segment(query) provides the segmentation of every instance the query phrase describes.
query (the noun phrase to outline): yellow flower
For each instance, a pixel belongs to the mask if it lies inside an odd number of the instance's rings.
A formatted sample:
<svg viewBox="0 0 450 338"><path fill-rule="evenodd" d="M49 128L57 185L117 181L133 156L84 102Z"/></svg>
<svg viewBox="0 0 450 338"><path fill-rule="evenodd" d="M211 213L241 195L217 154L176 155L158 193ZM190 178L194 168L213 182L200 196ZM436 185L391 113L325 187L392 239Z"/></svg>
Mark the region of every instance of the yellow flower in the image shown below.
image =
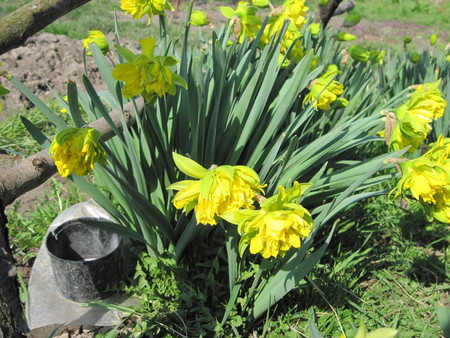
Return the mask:
<svg viewBox="0 0 450 338"><path fill-rule="evenodd" d="M201 11L197 10L193 10L191 16L191 20L190 24L195 26L199 26L199 27L207 25L211 22L211 20L207 15L207 14Z"/></svg>
<svg viewBox="0 0 450 338"><path fill-rule="evenodd" d="M174 9L168 1L164 0L121 0L121 7L127 14L131 14L134 19L139 19L148 13L149 19L148 24L150 24L152 20L153 15L164 15L164 10L174 11Z"/></svg>
<svg viewBox="0 0 450 338"><path fill-rule="evenodd" d="M437 154L432 151L416 159L403 162L399 165L402 171L402 176L397 185L391 193L395 192L395 197L402 196L408 200L409 193L415 199L419 201L425 208L429 217L438 219L439 221L449 223L450 221L450 166L431 160Z"/></svg>
<svg viewBox="0 0 450 338"><path fill-rule="evenodd" d="M230 24L233 25L233 30L236 37L241 44L247 36L251 39L255 38L261 26L262 22L260 18L255 15L258 8L245 1L239 1L237 8L234 11L231 7L225 6L220 7L221 13L230 20L231 18Z"/></svg>
<svg viewBox="0 0 450 338"><path fill-rule="evenodd" d="M62 177L66 177L72 173L82 176L94 169L94 162L106 163L106 153L99 141L101 136L100 132L92 128L69 128L59 132L55 137L50 147L49 152L51 154L59 173Z"/></svg>
<svg viewBox="0 0 450 338"><path fill-rule="evenodd" d="M283 256L291 247L298 248L301 246L301 240L309 235L313 226L313 221L310 212L299 204L294 202L312 185L295 182L293 187L286 191L284 187L279 186L279 193L267 199L261 203L261 209L257 210L242 209L222 216L225 220L238 225L238 231L242 236L239 246L239 251L241 255L249 245L250 253L255 254L259 253L265 258Z"/></svg>
<svg viewBox="0 0 450 338"><path fill-rule="evenodd" d="M412 94L410 99L407 105L407 109L411 112L410 113L421 119L425 122L430 123L433 119L437 119L443 116L447 103L443 98L443 93L439 90L439 86L441 82L441 78L435 82L426 84L418 85L415 92Z"/></svg>
<svg viewBox="0 0 450 338"><path fill-rule="evenodd" d="M112 73L113 78L126 82L123 89L123 94L126 98L130 98L141 93L147 103L154 103L156 99L168 93L173 96L176 92L176 84L186 88L186 83L182 77L172 72L169 67L179 62L177 59L169 56L153 56L155 42L152 36L139 41L142 47L142 54L136 55L124 47L116 46L119 52L128 62L116 66Z"/></svg>
<svg viewBox="0 0 450 338"><path fill-rule="evenodd" d="M445 138L442 134L438 136L437 141L428 145L431 147L423 156L427 157L431 160L438 163L446 165L450 165L450 138Z"/></svg>
<svg viewBox="0 0 450 338"><path fill-rule="evenodd" d="M427 157L423 156L416 159L407 161L399 164L402 171L402 177L397 184L395 198L401 195L407 199L407 193L409 193L417 200L421 200L427 203L436 203L435 196L437 192L441 190L450 183L447 171L445 169L441 164L434 162Z"/></svg>
<svg viewBox="0 0 450 338"><path fill-rule="evenodd" d="M397 109L395 113L396 117L396 122L391 135L388 147L390 151L397 151L409 146L408 153L414 153L420 146L420 145L426 138L431 129L431 124L425 123L408 113L408 111L401 106L401 107Z"/></svg>
<svg viewBox="0 0 450 338"><path fill-rule="evenodd" d="M346 99L337 97L342 94L344 90L343 84L337 81L332 80L339 72L339 71L336 65L329 65L326 73L319 78L311 82L310 91L304 99L303 104L313 102L314 108L319 109L325 110L329 109L332 103L338 100L341 106L345 106L349 103Z"/></svg>
<svg viewBox="0 0 450 338"><path fill-rule="evenodd" d="M177 209L182 209L187 214L194 208L197 223L213 225L217 224L217 221L223 214L235 211L241 208L253 208L253 200L256 195L263 192L263 187L260 183L259 175L250 168L245 166L220 166L212 170L208 170L189 158L173 153L173 157L176 165L181 171L187 175L199 179L197 180L188 180L180 181L170 185L167 189L178 190L172 201L174 205Z"/></svg>
<svg viewBox="0 0 450 338"><path fill-rule="evenodd" d="M447 104L438 88L441 79L433 83L418 85L416 89L411 95L408 101L395 110L396 121L389 143L389 150L394 151L410 146L408 152L413 153L418 149L420 145L426 138L432 128L430 123L434 120L440 118L443 114Z"/></svg>
<svg viewBox="0 0 450 338"><path fill-rule="evenodd" d="M86 55L92 55L92 54L89 48L89 44L96 43L101 50L104 55L109 51L109 44L107 40L105 35L100 31L96 30L93 30L89 32L89 37L83 40L82 41L84 48L88 51Z"/></svg>

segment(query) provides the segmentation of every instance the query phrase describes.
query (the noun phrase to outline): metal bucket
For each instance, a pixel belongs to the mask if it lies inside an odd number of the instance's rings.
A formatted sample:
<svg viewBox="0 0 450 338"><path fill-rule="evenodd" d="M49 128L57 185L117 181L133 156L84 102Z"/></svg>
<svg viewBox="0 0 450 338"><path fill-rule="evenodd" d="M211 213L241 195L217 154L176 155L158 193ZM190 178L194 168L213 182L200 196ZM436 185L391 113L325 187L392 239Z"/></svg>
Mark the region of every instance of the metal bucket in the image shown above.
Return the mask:
<svg viewBox="0 0 450 338"><path fill-rule="evenodd" d="M122 279L121 262L121 250L122 236L87 225L77 220L72 220L62 224L54 230L48 233L46 240L46 245L50 258L56 284L60 293L64 297L77 302L86 302L101 299L111 295L110 286Z"/></svg>

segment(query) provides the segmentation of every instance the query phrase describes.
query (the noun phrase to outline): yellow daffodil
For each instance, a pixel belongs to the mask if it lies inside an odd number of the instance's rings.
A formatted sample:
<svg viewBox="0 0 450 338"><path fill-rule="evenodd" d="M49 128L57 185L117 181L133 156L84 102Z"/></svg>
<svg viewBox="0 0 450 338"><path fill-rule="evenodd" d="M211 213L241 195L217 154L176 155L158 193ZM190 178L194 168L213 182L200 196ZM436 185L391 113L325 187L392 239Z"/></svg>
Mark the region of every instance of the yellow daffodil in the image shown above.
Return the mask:
<svg viewBox="0 0 450 338"><path fill-rule="evenodd" d="M61 176L66 177L73 173L80 176L92 171L94 167L94 162L106 163L106 154L104 149L99 142L101 136L100 132L92 128L69 128L59 132L55 137L50 147L49 151Z"/></svg>
<svg viewBox="0 0 450 338"><path fill-rule="evenodd" d="M128 14L132 15L133 19L138 19L142 17L147 14L149 18L148 24L150 24L152 20L153 15L163 15L165 10L173 11L174 9L168 1L164 0L121 0L121 4L120 8L124 10Z"/></svg>
<svg viewBox="0 0 450 338"><path fill-rule="evenodd" d="M215 225L222 214L235 211L241 208L248 208L252 210L255 196L263 192L263 187L260 183L259 175L250 168L245 166L230 166L226 165L217 167L211 170L208 170L192 160L178 154L174 153L173 156L176 166L185 174L199 180L188 180L180 181L170 185L168 189L178 190L172 201L176 209L182 209L187 214L194 208L197 223Z"/></svg>
<svg viewBox="0 0 450 338"><path fill-rule="evenodd" d="M87 51L87 55L92 55L92 54L89 48L89 45L93 43L97 44L98 46L101 50L104 55L108 52L110 47L105 35L100 31L96 30L93 30L89 32L89 37L83 40L82 41L84 47Z"/></svg>
<svg viewBox="0 0 450 338"><path fill-rule="evenodd" d="M295 35L295 39L300 36L300 30L306 22L306 14L309 8L304 5L304 0L287 0L279 7L274 8L270 14L269 22L264 32L262 39L264 43L268 43L273 36L279 33L285 21L285 20L289 20L289 25L288 30L291 35ZM292 38L292 36L287 39Z"/></svg>
<svg viewBox="0 0 450 338"><path fill-rule="evenodd" d="M417 86L415 91L411 94L408 101L395 110L395 114L396 120L395 125L392 130L392 135L387 135L389 142L389 150L395 151L410 146L408 152L413 153L418 149L420 145L426 138L431 129L431 122L441 117L443 114L447 104L438 88L440 80L436 82Z"/></svg>
<svg viewBox="0 0 450 338"><path fill-rule="evenodd" d="M249 39L255 38L261 26L262 22L259 16L255 15L258 8L245 1L240 1L235 11L231 7L225 6L220 7L221 13L226 17L231 20L229 24L233 25L233 30L237 40L242 43L247 35Z"/></svg>
<svg viewBox="0 0 450 338"><path fill-rule="evenodd" d="M406 161L400 164L402 172L402 176L397 185L391 193L395 192L395 197L402 196L408 200L409 194L423 205L429 217L446 223L450 223L450 167L434 161L425 155L413 160Z"/></svg>
<svg viewBox="0 0 450 338"><path fill-rule="evenodd" d="M206 13L198 10L193 10L191 15L191 19L190 23L191 25L201 27L207 25L211 22L211 20L207 15Z"/></svg>
<svg viewBox="0 0 450 338"><path fill-rule="evenodd" d="M411 146L408 150L409 153L413 153L419 148L421 143L425 140L428 134L431 130L431 125L424 123L410 115L407 110L401 109L401 106L395 113L397 119L390 138L389 145L389 151L396 151Z"/></svg>
<svg viewBox="0 0 450 338"><path fill-rule="evenodd" d="M429 144L430 148L423 156L427 157L431 160L437 163L445 165L450 165L450 138L445 138L442 134L438 136L438 138L436 142Z"/></svg>
<svg viewBox="0 0 450 338"><path fill-rule="evenodd" d="M433 83L422 84L417 86L416 91L412 94L410 99L407 104L407 108L410 112L412 114L426 122L430 123L431 121L439 118L443 116L447 103L443 98L443 93L439 90L439 86L441 82L441 78L439 80Z"/></svg>
<svg viewBox="0 0 450 338"><path fill-rule="evenodd" d="M261 208L257 210L243 209L223 215L223 219L238 225L238 231L242 236L239 246L239 251L241 255L249 245L250 253L255 254L259 253L265 258L283 256L291 247L298 248L301 246L301 240L309 235L313 226L313 221L309 211L299 204L294 202L312 185L295 182L293 187L286 191L284 187L278 186L279 193L265 200L260 204Z"/></svg>
<svg viewBox="0 0 450 338"><path fill-rule="evenodd" d="M169 56L153 56L153 52L155 47L155 42L152 36L139 41L142 47L142 54L136 55L124 47L116 46L119 52L128 62L116 66L112 73L113 78L126 82L123 89L123 94L126 98L130 98L141 93L146 102L150 103L154 103L157 98L167 94L174 95L176 92L176 84L186 88L186 83L182 77L172 72L169 67L178 63L178 60Z"/></svg>
<svg viewBox="0 0 450 338"><path fill-rule="evenodd" d="M346 99L342 98L337 98L342 94L344 90L343 84L332 79L339 73L339 71L336 65L329 65L326 73L319 78L313 81L310 86L310 91L304 99L303 104L309 103L313 103L314 108L319 109L325 110L329 109L332 103L338 100L341 106L345 106L349 103Z"/></svg>

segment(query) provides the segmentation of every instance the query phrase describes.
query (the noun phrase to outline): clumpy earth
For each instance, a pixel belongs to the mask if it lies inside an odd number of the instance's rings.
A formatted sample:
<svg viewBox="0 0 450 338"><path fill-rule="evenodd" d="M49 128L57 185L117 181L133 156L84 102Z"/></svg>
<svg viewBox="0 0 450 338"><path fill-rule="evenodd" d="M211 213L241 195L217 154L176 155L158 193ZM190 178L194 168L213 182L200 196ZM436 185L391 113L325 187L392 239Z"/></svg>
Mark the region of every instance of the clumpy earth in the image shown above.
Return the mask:
<svg viewBox="0 0 450 338"><path fill-rule="evenodd" d="M3 62L2 68L17 78L36 94L40 98L45 101L53 98L49 86L62 95L66 95L67 81L71 80L80 85L82 84L82 75L84 71L83 58L83 47L81 41L71 39L63 35L57 35L46 33L40 33L28 39L25 45L12 50L0 56L0 62ZM28 109L34 107L25 97L6 80L2 78L0 83L12 92L3 98L4 110L0 115L0 120L5 114L16 111L23 108ZM87 74L92 83L97 87L101 86L101 81L98 70L92 58L87 56Z"/></svg>

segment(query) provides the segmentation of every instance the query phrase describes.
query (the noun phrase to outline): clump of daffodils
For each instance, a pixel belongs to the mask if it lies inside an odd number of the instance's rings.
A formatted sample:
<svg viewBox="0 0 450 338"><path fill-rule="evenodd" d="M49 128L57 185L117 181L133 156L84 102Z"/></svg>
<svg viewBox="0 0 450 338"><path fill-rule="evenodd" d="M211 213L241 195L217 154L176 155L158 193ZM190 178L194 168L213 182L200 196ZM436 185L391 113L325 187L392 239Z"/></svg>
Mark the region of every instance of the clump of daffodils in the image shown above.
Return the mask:
<svg viewBox="0 0 450 338"><path fill-rule="evenodd" d="M241 255L248 246L250 253L255 254L259 253L265 258L283 256L291 247L298 248L301 246L301 239L308 237L313 227L313 220L309 211L299 204L295 202L311 185L294 182L294 185L288 190L281 186L278 187L279 193L267 199L260 203L260 209L242 209L230 214L223 216L227 221L238 225L238 230L242 237L239 244L239 251Z"/></svg>
<svg viewBox="0 0 450 338"><path fill-rule="evenodd" d="M280 60L284 59L287 55L286 63L281 64L284 68L291 61L298 64L304 54L303 48L300 39L301 35L300 31L302 27L306 22L306 14L309 8L304 5L305 0L285 0L281 6L275 7L266 0L252 2L240 1L236 9L224 5L220 9L223 15L230 20L236 38L239 43L242 43L246 37L251 40L255 38L262 25L262 20L257 14L258 8L271 7L268 24L265 28L260 41L260 47L263 48L275 36L279 34L285 21L289 22L287 29L281 41L280 50ZM312 26L316 35L320 30L320 26ZM289 56L285 53L290 49Z"/></svg>
<svg viewBox="0 0 450 338"><path fill-rule="evenodd" d="M86 39L82 40L83 45L86 50L88 55L92 55L91 51L90 50L89 45L93 43L97 44L100 49L104 55L109 51L110 47L105 35L100 31L96 30L89 31L89 35Z"/></svg>
<svg viewBox="0 0 450 338"><path fill-rule="evenodd" d="M241 208L253 208L254 199L258 194L263 193L263 187L260 183L260 178L251 168L244 166L234 166L224 165L208 170L189 158L174 153L173 158L176 165L182 172L189 176L198 179L180 181L170 185L168 189L178 190L173 199L173 204L178 209L182 209L186 214L194 209L197 222L206 225L215 225L219 219L223 214L235 211Z"/></svg>
<svg viewBox="0 0 450 338"><path fill-rule="evenodd" d="M285 187L279 186L279 193L267 199L259 195L264 192L258 175L251 168L244 166L225 166L213 167L209 170L190 159L175 153L173 157L176 165L184 174L198 179L180 181L170 185L168 189L177 190L172 202L177 209L181 209L187 213L194 209L197 223L215 225L220 218L238 226L238 231L242 236L239 246L241 256L248 246L252 254L260 254L265 258L283 256L292 247L297 248L301 247L301 240L309 235L314 224L310 212L295 201L312 185L295 182L293 187L286 191ZM258 200L260 208L256 209L255 205Z"/></svg>
<svg viewBox="0 0 450 338"><path fill-rule="evenodd" d="M69 128L59 132L55 137L51 144L49 151L53 158L58 171L63 178L73 173L80 176L86 175L86 173L93 171L95 162L106 163L106 153L99 141L101 136L100 132L92 128Z"/></svg>
<svg viewBox="0 0 450 338"><path fill-rule="evenodd" d="M148 25L152 22L153 15L164 15L164 10L173 11L174 9L170 3L166 0L121 0L120 8L125 11L125 13L132 15L133 19L138 19L146 15L150 16L149 17Z"/></svg>
<svg viewBox="0 0 450 338"><path fill-rule="evenodd" d="M417 150L422 142L426 139L428 134L432 130L431 122L441 117L443 114L447 104L439 88L440 80L436 82L417 86L415 90L410 96L408 101L395 110L394 115L394 121L386 121L394 125L380 132L380 136L385 137L390 151L395 151L410 146L408 152L413 153Z"/></svg>
<svg viewBox="0 0 450 338"><path fill-rule="evenodd" d="M186 88L186 82L182 77L172 72L169 67L178 63L178 60L170 56L154 56L155 40L151 37L139 41L142 48L142 54L135 54L129 50L120 46L116 46L117 49L127 62L117 65L112 73L114 78L125 82L122 92L125 98L130 98L140 93L147 103L154 103L157 98L167 94L174 95L176 92L176 85Z"/></svg>
<svg viewBox="0 0 450 338"><path fill-rule="evenodd" d="M343 84L335 80L336 75L340 73L336 65L332 64L328 66L326 73L319 78L312 81L310 85L310 91L304 99L303 104L304 106L307 103L313 103L314 108L324 110L328 110L333 102L338 101L340 106L344 107L347 106L348 102L346 99L339 97L344 91L344 87Z"/></svg>
<svg viewBox="0 0 450 338"><path fill-rule="evenodd" d="M436 219L445 223L450 223L450 139L440 135L437 141L429 146L432 148L418 158L400 163L400 167L402 176L397 185L391 193L395 192L395 197L401 196L407 200L410 195L422 204L427 212L428 216L432 219Z"/></svg>

